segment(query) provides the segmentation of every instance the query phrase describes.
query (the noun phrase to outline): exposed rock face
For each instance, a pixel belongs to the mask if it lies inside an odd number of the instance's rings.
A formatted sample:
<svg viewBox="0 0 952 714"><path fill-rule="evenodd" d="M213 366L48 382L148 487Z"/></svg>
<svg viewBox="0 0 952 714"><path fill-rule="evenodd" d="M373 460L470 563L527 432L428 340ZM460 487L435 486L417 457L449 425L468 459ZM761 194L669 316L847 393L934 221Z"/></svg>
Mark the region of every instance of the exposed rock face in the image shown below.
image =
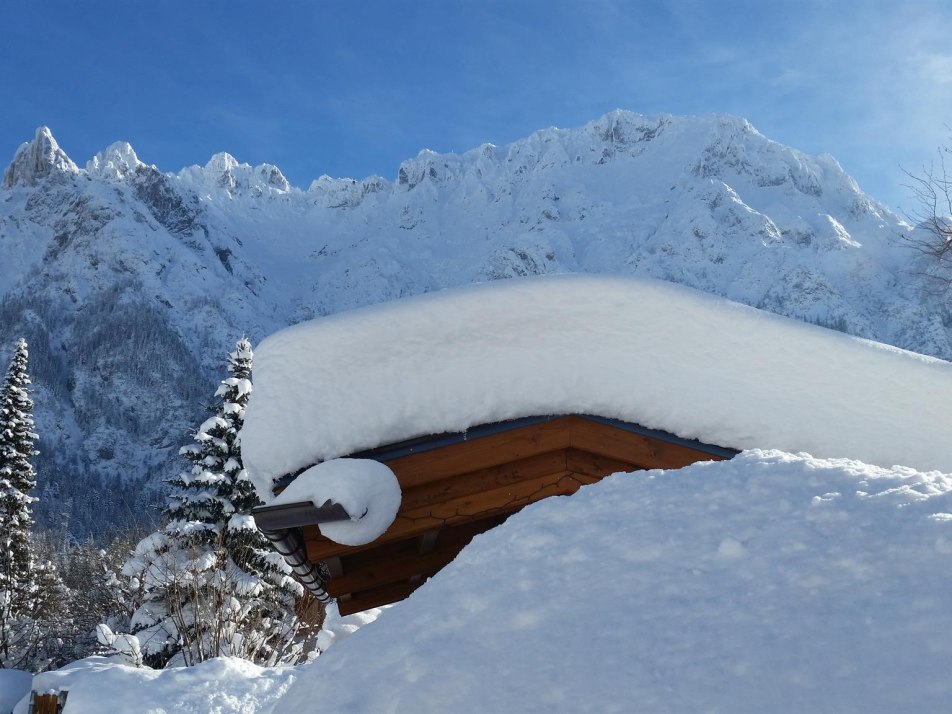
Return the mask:
<svg viewBox="0 0 952 714"><path fill-rule="evenodd" d="M646 276L677 282L775 312L945 358L952 357L952 315L943 296L936 295L898 234L911 229L860 189L830 156L811 157L766 139L743 119L731 117L647 117L618 110L575 130L545 129L504 148L487 144L461 155L425 152L400 164L394 180L318 178L306 192L292 186L273 165L250 166L225 153L172 175L142 162L128 143L113 144L79 170L44 127L15 153L0 192L0 358L20 335L28 337L38 395L37 416L45 462L39 476L74 498L74 524L93 518L79 513L84 494L112 494L112 485L143 475L154 484L180 467L174 458L220 373L223 356L241 334L257 339L290 323L341 310L471 282L550 273L593 272Z"/></svg>

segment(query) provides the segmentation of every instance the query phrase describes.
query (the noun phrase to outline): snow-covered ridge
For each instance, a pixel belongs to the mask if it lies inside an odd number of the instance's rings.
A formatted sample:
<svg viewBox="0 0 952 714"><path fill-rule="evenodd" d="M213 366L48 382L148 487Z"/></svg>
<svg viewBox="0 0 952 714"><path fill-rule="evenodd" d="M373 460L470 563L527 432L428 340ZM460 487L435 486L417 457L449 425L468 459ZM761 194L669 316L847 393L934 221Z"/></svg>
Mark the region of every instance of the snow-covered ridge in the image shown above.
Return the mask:
<svg viewBox="0 0 952 714"><path fill-rule="evenodd" d="M252 191L262 192L269 191L282 193L291 190L291 186L280 170L276 166L266 163L253 167L246 163L242 163L225 151L212 156L204 167L193 166L180 171L177 177L182 181L208 189L217 189L226 191L230 194Z"/></svg>
<svg viewBox="0 0 952 714"><path fill-rule="evenodd" d="M781 449L827 457L850 457L881 465L903 464L925 469L952 470L948 444L952 433L944 416L952 399L952 364L787 319L668 283L597 276L559 276L507 281L415 297L296 325L265 339L256 350L255 397L247 411L241 438L245 463L262 498L268 499L273 479L326 459L425 435L461 431L476 425L530 416L588 414L620 419L725 447Z"/></svg>
<svg viewBox="0 0 952 714"><path fill-rule="evenodd" d="M567 166L577 162L604 164L619 156L638 157L651 141L696 157L691 170L699 177L718 176L726 169L741 175L748 174L761 186L788 185L797 192L818 195L832 180L838 190L860 193L855 183L830 156L811 157L767 139L744 119L727 115L678 117L673 115L645 116L618 109L577 129L544 129L502 148L487 143L463 154L439 154L426 149L399 165L393 184L380 177L369 177L361 181L323 176L311 183L309 190L330 190L353 194L355 185L363 195L382 190L409 191L424 183L460 182L501 171L518 180L538 167ZM129 142L116 142L88 161L85 170L79 169L59 146L48 128L40 127L33 142L22 145L4 175L5 188L20 183L31 186L44 177L56 173L84 173L94 179L123 180L142 164ZM222 151L212 156L204 166L190 166L171 174L185 186L229 192L304 192L290 185L278 167L265 163L253 167ZM330 206L352 206L360 202L352 198ZM870 202L864 207L874 212L883 208Z"/></svg>

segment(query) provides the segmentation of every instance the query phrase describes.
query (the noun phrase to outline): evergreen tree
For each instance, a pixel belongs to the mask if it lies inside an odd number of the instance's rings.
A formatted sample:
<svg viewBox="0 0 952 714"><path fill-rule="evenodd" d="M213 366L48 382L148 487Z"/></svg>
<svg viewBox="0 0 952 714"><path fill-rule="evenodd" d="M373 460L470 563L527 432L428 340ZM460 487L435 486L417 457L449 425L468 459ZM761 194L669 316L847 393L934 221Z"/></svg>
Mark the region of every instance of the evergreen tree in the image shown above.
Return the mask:
<svg viewBox="0 0 952 714"><path fill-rule="evenodd" d="M32 526L31 503L36 500L29 494L36 484L35 473L31 460L38 453L34 447L37 435L34 431L33 404L29 393L28 346L23 338L16 345L11 363L0 391L0 667L10 667L38 669L44 667L44 644L52 624L49 620L62 602L64 592L55 570L50 563L38 564L34 562L30 539Z"/></svg>
<svg viewBox="0 0 952 714"><path fill-rule="evenodd" d="M229 377L221 382L209 417L195 432L192 442L180 451L192 466L168 482L170 489L166 508L167 526L140 542L124 571L144 593L144 602L132 619L132 633L138 637L142 661L152 666L195 663L219 655L241 656L266 665L295 660L301 651L293 645L298 625L294 612L295 599L303 593L300 585L292 579L289 567L257 530L249 512L259 501L241 461L239 432L251 390L252 348L243 337L228 358ZM106 643L113 634L106 631L101 637ZM127 639L121 645L129 651Z"/></svg>

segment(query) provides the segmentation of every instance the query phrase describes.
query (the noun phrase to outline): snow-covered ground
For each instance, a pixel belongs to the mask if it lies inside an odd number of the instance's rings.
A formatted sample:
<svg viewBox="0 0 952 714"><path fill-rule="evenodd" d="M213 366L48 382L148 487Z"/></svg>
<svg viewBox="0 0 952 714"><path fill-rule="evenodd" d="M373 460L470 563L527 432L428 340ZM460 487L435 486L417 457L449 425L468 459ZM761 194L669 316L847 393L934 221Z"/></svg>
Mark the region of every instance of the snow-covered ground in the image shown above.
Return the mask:
<svg viewBox="0 0 952 714"><path fill-rule="evenodd" d="M317 462L385 444L520 417L578 413L617 418L725 447L774 448L823 456L857 458L886 467L896 463L952 471L948 412L952 399L952 364L782 317L681 286L653 280L575 274L503 281L414 297L342 313L288 328L264 340L256 350L255 395L247 410L242 435L243 460L264 501L271 497L271 480Z"/></svg>
<svg viewBox="0 0 952 714"><path fill-rule="evenodd" d="M701 463L679 470L614 475L569 497L549 499L532 505L467 546L458 559L411 596L309 664L294 669L266 670L232 660L216 660L188 670L138 670L94 660L36 678L40 688L69 687L67 714L108 711L197 713L306 711L351 712L711 712L944 712L952 698L952 607L952 475L770 451L748 451L727 462Z"/></svg>
<svg viewBox="0 0 952 714"><path fill-rule="evenodd" d="M68 691L65 714L79 712L90 714L252 714L275 711L274 706L287 691L297 674L296 670L279 668L267 669L237 658L216 658L195 666L160 670L128 666L93 657L82 660L60 670L39 675L34 680L34 689L38 691ZM14 714L28 714L28 701L24 698L14 710Z"/></svg>
<svg viewBox="0 0 952 714"><path fill-rule="evenodd" d="M305 667L262 668L239 658L215 658L192 667L161 670L134 667L103 657L89 657L56 671L39 674L34 678L32 688L40 693L68 691L66 713L105 714L256 714L284 711L274 706ZM378 608L341 617L333 605L329 608L325 625L318 638L318 646L322 651L344 639L364 625L374 621L386 608ZM27 714L31 675L24 672L0 670L0 714L7 714L15 705L14 714Z"/></svg>
<svg viewBox="0 0 952 714"><path fill-rule="evenodd" d="M29 693L31 686L31 675L27 672L19 670L0 670L0 714L6 714L11 711L18 701Z"/></svg>

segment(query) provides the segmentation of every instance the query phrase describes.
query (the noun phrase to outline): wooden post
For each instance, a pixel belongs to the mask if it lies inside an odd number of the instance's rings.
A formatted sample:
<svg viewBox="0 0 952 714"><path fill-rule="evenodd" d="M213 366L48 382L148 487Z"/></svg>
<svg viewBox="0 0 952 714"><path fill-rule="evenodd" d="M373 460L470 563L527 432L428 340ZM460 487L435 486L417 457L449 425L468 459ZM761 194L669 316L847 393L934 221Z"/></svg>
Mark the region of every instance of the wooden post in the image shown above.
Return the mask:
<svg viewBox="0 0 952 714"><path fill-rule="evenodd" d="M66 702L68 691L61 691L57 693L46 693L44 694L33 691L31 695L29 710L29 714L62 714Z"/></svg>

